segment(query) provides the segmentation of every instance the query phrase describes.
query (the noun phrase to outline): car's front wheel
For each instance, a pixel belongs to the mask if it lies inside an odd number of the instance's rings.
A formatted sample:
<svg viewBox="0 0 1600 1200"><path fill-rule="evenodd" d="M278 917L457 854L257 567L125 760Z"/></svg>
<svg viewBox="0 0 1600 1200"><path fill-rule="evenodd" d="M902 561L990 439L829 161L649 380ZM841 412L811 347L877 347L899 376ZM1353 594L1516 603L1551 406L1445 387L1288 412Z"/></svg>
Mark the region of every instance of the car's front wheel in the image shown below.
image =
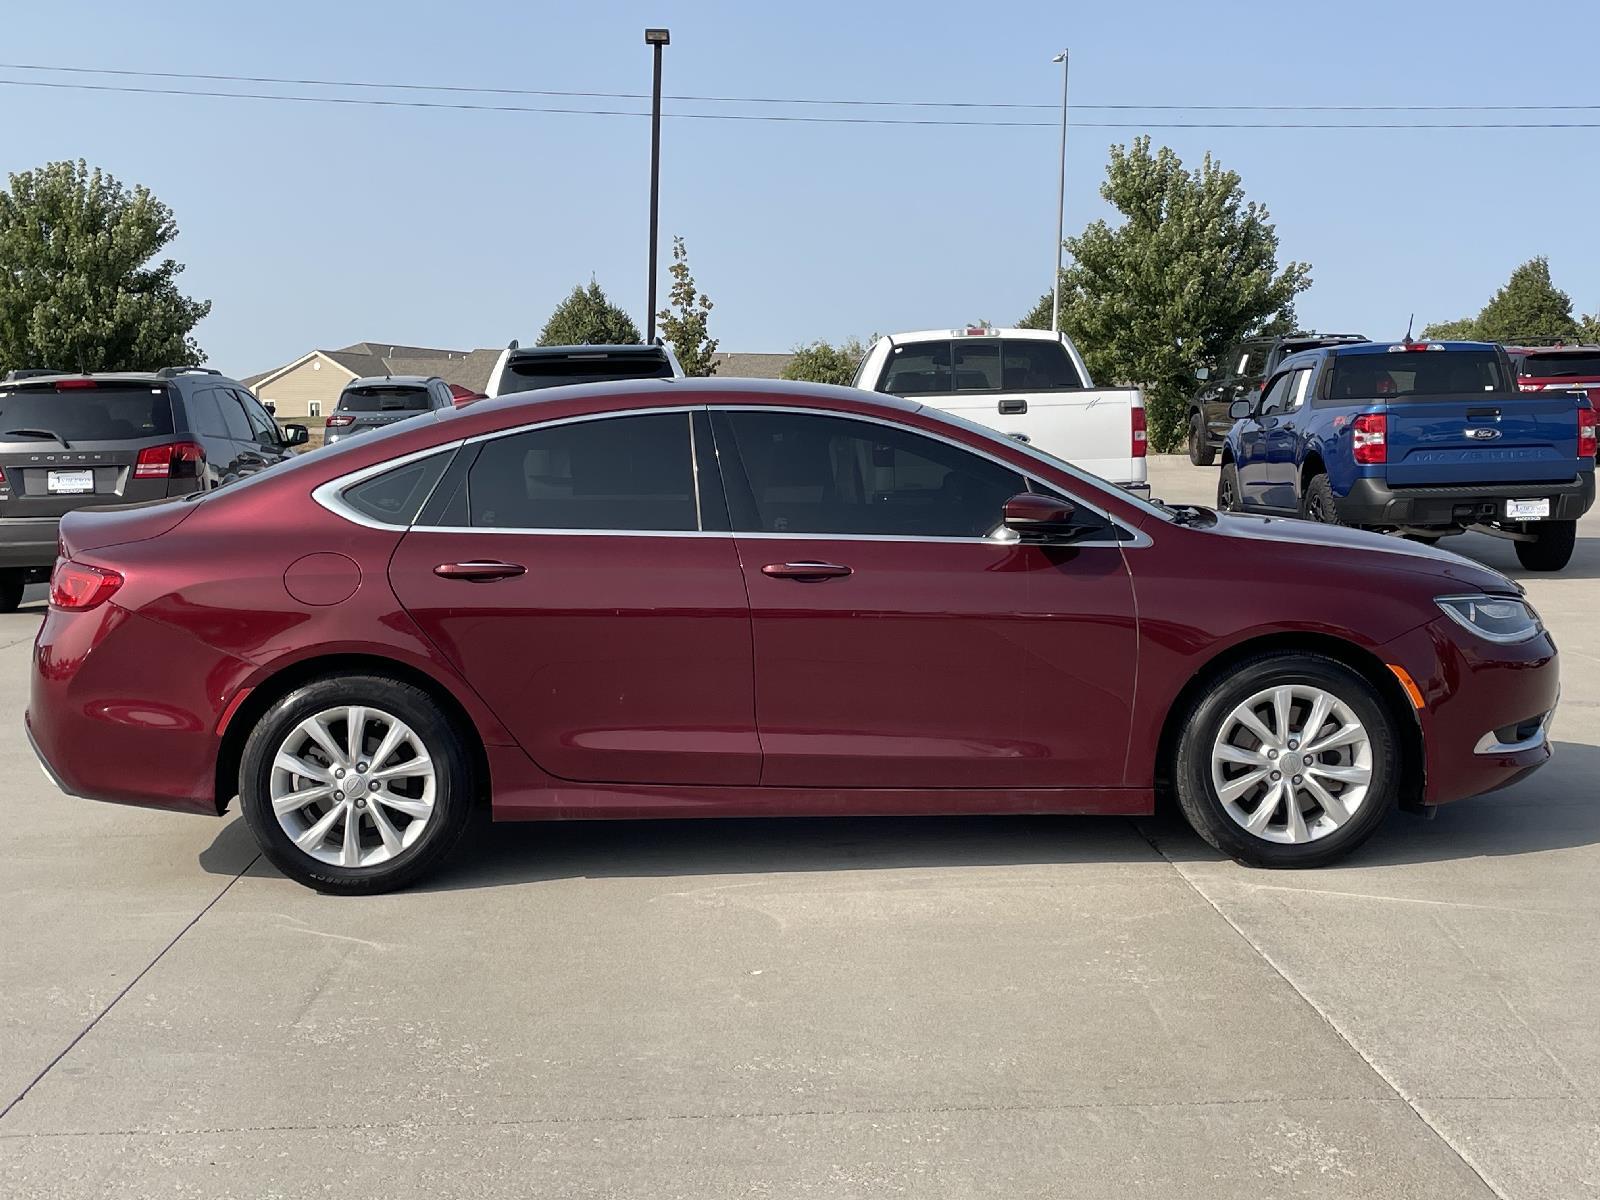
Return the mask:
<svg viewBox="0 0 1600 1200"><path fill-rule="evenodd" d="M1193 413L1190 420L1188 453L1191 463L1198 466L1210 466L1215 462L1216 450L1210 443L1207 425L1202 413Z"/></svg>
<svg viewBox="0 0 1600 1200"><path fill-rule="evenodd" d="M1535 540L1514 542L1515 552L1522 566L1532 571L1554 571L1562 569L1569 563L1575 549L1577 521L1573 520L1557 520L1537 523L1532 528Z"/></svg>
<svg viewBox="0 0 1600 1200"><path fill-rule="evenodd" d="M243 813L265 856L287 876L323 892L369 895L408 886L436 867L457 842L466 825L472 800L472 766L461 734L425 690L381 675L325 678L299 688L271 706L249 737L241 760L240 793Z"/></svg>
<svg viewBox="0 0 1600 1200"><path fill-rule="evenodd" d="M1393 715L1372 683L1342 662L1312 652L1273 652L1247 660L1210 684L1186 714L1174 772L1178 802L1190 824L1214 848L1247 865L1278 868L1321 866L1345 855L1371 835L1397 800L1399 781L1399 741Z"/></svg>

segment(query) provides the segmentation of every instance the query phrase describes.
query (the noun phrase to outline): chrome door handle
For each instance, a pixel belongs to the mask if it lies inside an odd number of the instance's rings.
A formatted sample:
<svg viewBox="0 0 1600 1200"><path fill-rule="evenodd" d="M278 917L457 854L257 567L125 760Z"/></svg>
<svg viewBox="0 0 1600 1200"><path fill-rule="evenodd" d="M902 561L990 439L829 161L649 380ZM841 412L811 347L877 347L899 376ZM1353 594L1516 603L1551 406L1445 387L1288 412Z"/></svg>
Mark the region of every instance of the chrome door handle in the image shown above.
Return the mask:
<svg viewBox="0 0 1600 1200"><path fill-rule="evenodd" d="M791 579L799 581L816 581L852 575L852 568L846 565L816 561L804 561L767 564L761 568L763 574L769 577L781 579Z"/></svg>
<svg viewBox="0 0 1600 1200"><path fill-rule="evenodd" d="M523 565L494 560L474 560L462 562L440 564L434 568L434 574L440 578L480 582L486 582L519 576L527 573Z"/></svg>

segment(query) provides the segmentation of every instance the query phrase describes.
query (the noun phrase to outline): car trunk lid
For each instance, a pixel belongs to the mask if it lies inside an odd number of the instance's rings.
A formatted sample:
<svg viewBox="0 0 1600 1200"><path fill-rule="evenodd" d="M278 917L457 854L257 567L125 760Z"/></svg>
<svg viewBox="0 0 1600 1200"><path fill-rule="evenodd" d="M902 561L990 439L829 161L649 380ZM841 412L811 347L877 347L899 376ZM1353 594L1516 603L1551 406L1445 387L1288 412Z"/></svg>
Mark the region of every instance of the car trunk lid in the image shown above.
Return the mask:
<svg viewBox="0 0 1600 1200"><path fill-rule="evenodd" d="M59 539L62 557L70 558L80 553L157 537L173 529L200 507L193 500L177 498L76 510L65 515L61 521Z"/></svg>

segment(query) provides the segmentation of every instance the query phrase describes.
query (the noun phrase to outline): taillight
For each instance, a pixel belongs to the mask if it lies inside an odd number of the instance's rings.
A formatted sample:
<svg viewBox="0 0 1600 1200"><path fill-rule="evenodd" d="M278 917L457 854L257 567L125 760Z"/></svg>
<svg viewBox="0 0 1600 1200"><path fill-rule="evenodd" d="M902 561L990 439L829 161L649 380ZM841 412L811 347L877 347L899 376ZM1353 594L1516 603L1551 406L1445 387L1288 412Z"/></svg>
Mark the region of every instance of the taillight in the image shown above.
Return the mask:
<svg viewBox="0 0 1600 1200"><path fill-rule="evenodd" d="M1352 423L1353 437L1353 455L1355 463L1364 465L1381 464L1387 462L1387 447L1386 443L1387 419L1384 413L1365 413L1355 417Z"/></svg>
<svg viewBox="0 0 1600 1200"><path fill-rule="evenodd" d="M1519 391L1524 392L1536 392L1541 390L1541 385L1535 382L1523 382L1519 381L1517 385Z"/></svg>
<svg viewBox="0 0 1600 1200"><path fill-rule="evenodd" d="M174 478L198 478L200 465L205 461L203 446L193 442L176 442L142 449L138 454L133 475L137 479Z"/></svg>
<svg viewBox="0 0 1600 1200"><path fill-rule="evenodd" d="M336 413L331 415L326 419L325 427L330 428L336 428L348 426L354 424L356 418L353 414L345 413Z"/></svg>
<svg viewBox="0 0 1600 1200"><path fill-rule="evenodd" d="M125 578L117 571L80 564L70 560L58 561L50 579L49 605L63 610L80 611L91 609L104 602L122 586Z"/></svg>
<svg viewBox="0 0 1600 1200"><path fill-rule="evenodd" d="M1147 457L1147 426L1145 410L1141 407L1136 407L1131 410L1132 426L1132 438L1131 453L1134 458Z"/></svg>
<svg viewBox="0 0 1600 1200"><path fill-rule="evenodd" d="M1578 412L1578 457L1597 458L1597 424L1600 424L1600 415L1591 407L1581 407Z"/></svg>

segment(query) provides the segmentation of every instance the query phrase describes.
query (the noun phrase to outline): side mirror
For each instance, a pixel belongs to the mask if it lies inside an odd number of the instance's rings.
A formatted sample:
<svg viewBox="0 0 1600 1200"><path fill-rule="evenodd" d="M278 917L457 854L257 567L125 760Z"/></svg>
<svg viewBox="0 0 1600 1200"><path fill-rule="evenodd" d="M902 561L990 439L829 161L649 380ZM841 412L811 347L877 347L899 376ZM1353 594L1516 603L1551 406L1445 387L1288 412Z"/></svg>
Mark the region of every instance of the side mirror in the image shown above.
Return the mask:
<svg viewBox="0 0 1600 1200"><path fill-rule="evenodd" d="M309 440L309 431L306 426L297 424L287 424L282 427L283 437L283 446L290 447L305 445Z"/></svg>
<svg viewBox="0 0 1600 1200"><path fill-rule="evenodd" d="M1229 415L1232 420L1239 420L1250 417L1254 408L1253 400L1241 399L1231 402L1229 409Z"/></svg>
<svg viewBox="0 0 1600 1200"><path fill-rule="evenodd" d="M1210 370L1208 366L1200 366L1195 373L1195 378L1202 382L1208 380L1210 376Z"/></svg>
<svg viewBox="0 0 1600 1200"><path fill-rule="evenodd" d="M1017 533L1024 541L1062 543L1077 540L1088 532L1087 528L1077 523L1075 504L1061 498L1035 493L1022 493L1007 499L1003 509L1003 522L1005 527Z"/></svg>

